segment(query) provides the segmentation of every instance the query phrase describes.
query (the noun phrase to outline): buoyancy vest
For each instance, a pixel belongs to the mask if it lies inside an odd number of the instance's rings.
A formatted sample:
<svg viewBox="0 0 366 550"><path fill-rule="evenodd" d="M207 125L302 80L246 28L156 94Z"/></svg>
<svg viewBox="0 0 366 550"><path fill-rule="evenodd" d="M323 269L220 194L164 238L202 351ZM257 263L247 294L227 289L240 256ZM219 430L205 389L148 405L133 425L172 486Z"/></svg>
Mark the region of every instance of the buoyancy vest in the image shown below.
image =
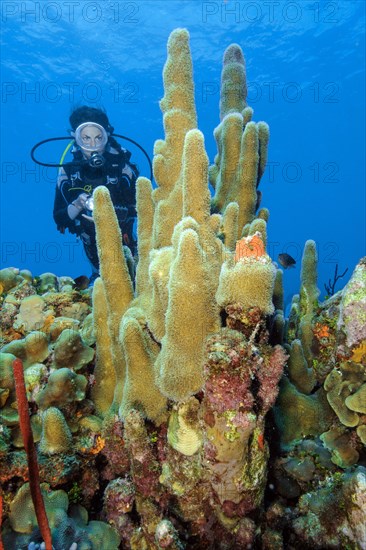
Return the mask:
<svg viewBox="0 0 366 550"><path fill-rule="evenodd" d="M111 185L118 184L123 176L123 168L127 165L131 166L132 171L137 171L135 166L128 163L132 153L125 150L116 153L104 152L105 163L103 166L95 168L88 165L83 158L81 151L73 152L74 158L74 163L67 163L62 166L73 188L80 188L91 187L93 191L99 185Z"/></svg>
<svg viewBox="0 0 366 550"><path fill-rule="evenodd" d="M136 216L136 211L135 207L136 195L135 183L139 174L136 166L128 161L131 156L130 152L123 149L115 153L105 151L103 155L105 159L105 163L102 167L94 168L83 162L83 156L80 150L73 153L75 162L65 164L63 168L68 178L61 183L60 191L66 203L70 204L82 193L92 194L95 188L101 185L106 186L109 190L119 223L122 231L125 231L126 227L132 227L133 221ZM93 231L92 227L81 217L73 223L68 225L72 232L80 233L82 230Z"/></svg>

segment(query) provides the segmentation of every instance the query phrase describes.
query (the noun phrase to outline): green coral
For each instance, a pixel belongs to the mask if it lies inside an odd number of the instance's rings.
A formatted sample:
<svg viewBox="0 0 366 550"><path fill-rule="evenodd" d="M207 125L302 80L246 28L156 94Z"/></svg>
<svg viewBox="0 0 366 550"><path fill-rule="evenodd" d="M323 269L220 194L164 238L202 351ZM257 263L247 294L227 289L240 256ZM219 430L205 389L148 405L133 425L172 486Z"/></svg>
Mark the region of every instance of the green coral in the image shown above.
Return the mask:
<svg viewBox="0 0 366 550"><path fill-rule="evenodd" d="M80 324L80 321L67 317L61 316L54 319L53 323L51 324L49 332L50 336L52 342L56 341L58 337L59 337L63 330L68 329L77 330Z"/></svg>
<svg viewBox="0 0 366 550"><path fill-rule="evenodd" d="M312 240L308 240L305 244L302 261L301 274L300 303L300 308L302 315L312 315L318 304L319 289L317 287L317 259L316 243Z"/></svg>
<svg viewBox="0 0 366 550"><path fill-rule="evenodd" d="M37 289L40 294L43 294L47 292L56 292L58 289L58 283L57 276L54 274L49 272L45 272L40 275L37 279Z"/></svg>
<svg viewBox="0 0 366 550"><path fill-rule="evenodd" d="M85 397L85 392L87 384L86 378L82 375L78 375L68 368L61 368L56 371L52 372L45 387L43 389L36 397L36 401L39 407L43 409L53 406L61 408L75 401L82 401Z"/></svg>
<svg viewBox="0 0 366 550"><path fill-rule="evenodd" d="M86 365L91 362L94 356L94 350L84 343L78 331L70 329L64 329L56 341L54 348L54 366L59 369L65 367L72 368L76 371L81 369Z"/></svg>
<svg viewBox="0 0 366 550"><path fill-rule="evenodd" d="M19 533L31 533L37 525L36 515L34 509L30 491L29 483L25 483L18 491L10 506L10 513L9 518L12 529ZM51 528L55 527L60 520L60 516L65 516L68 508L68 500L67 495L63 490L54 491L50 491L48 484L41 484L41 490L45 505L47 515Z"/></svg>
<svg viewBox="0 0 366 550"><path fill-rule="evenodd" d="M1 407L4 406L9 396L14 389L14 382L12 364L16 357L10 353L0 353L0 397Z"/></svg>
<svg viewBox="0 0 366 550"><path fill-rule="evenodd" d="M45 333L38 331L32 331L23 339L19 340L15 340L4 346L1 350L4 353L10 353L21 359L25 368L33 364L42 362L47 358L49 354L48 339Z"/></svg>
<svg viewBox="0 0 366 550"><path fill-rule="evenodd" d="M352 362L341 364L339 369L333 369L327 377L324 384L324 388L327 392L327 398L329 403L337 415L341 423L348 427L354 427L358 425L359 421L359 416L355 410L359 408L363 409L362 404L362 392L361 388L366 378L366 370L362 365ZM358 390L361 392L354 397ZM352 404L348 407L347 402Z"/></svg>
<svg viewBox="0 0 366 550"><path fill-rule="evenodd" d="M275 409L276 420L281 432L281 440L285 446L303 438L309 436L318 436L327 430L330 426L334 417L331 409L327 402L325 391L321 388L311 395L307 395L303 394L296 389L294 385L285 378L282 379L279 397Z"/></svg>
<svg viewBox="0 0 366 550"><path fill-rule="evenodd" d="M358 463L359 458L359 454L356 449L352 445L352 441L351 434L343 428L333 428L319 437L323 442L326 448L331 451L332 455L331 459L334 464L344 469Z"/></svg>
<svg viewBox="0 0 366 550"><path fill-rule="evenodd" d="M366 384L362 384L362 385L356 392L349 396L345 400L345 404L347 408L351 410L362 414L366 414Z"/></svg>
<svg viewBox="0 0 366 550"><path fill-rule="evenodd" d="M68 498L70 503L73 504L78 504L82 499L82 489L79 484L80 483L74 482L71 488L68 492Z"/></svg>
<svg viewBox="0 0 366 550"><path fill-rule="evenodd" d="M3 292L7 292L14 287L23 280L22 276L20 274L19 269L11 268L0 269L0 281L1 287Z"/></svg>
<svg viewBox="0 0 366 550"><path fill-rule="evenodd" d="M51 407L42 413L42 432L39 444L39 449L43 454L50 455L65 453L69 453L72 449L72 434L61 411L55 407Z"/></svg>
<svg viewBox="0 0 366 550"><path fill-rule="evenodd" d="M314 387L316 382L313 369L309 368L303 352L301 341L297 339L292 341L290 349L290 357L288 362L289 378L299 391L305 394L309 395Z"/></svg>
<svg viewBox="0 0 366 550"><path fill-rule="evenodd" d="M51 491L47 484L42 484L41 489L53 542L57 548L70 548L77 542L78 547L83 549L96 550L102 548L119 548L120 538L112 526L100 521L88 521L88 512L79 505L73 505L69 507L69 500L66 492L62 490ZM9 522L5 526L2 534L2 538L6 548L18 548L24 544L29 545L29 536L37 526L37 521L30 492L29 484L25 483L18 491L10 506Z"/></svg>

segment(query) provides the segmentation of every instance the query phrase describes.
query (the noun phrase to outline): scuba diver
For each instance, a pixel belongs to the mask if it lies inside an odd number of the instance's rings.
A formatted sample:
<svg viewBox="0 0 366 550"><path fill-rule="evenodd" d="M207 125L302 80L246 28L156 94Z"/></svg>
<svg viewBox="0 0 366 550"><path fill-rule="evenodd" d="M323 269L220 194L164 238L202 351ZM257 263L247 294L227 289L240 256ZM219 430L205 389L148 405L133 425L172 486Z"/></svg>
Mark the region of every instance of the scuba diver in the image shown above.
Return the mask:
<svg viewBox="0 0 366 550"><path fill-rule="evenodd" d="M92 266L92 274L90 278L90 285L99 275L99 265L96 242L95 227L92 215L93 207L92 193L96 187L103 185L107 187L110 193L122 234L122 244L130 249L131 253L124 248L131 275L131 264L137 251L137 243L134 237L134 226L136 219L136 181L139 175L138 167L130 161L131 153L122 147L112 136L114 128L110 124L107 114L103 110L92 107L82 106L74 110L70 116L71 134L74 138L74 145L72 151L73 161L60 165L54 203L53 217L57 225L57 229L62 233L67 229L81 238L87 258Z"/></svg>

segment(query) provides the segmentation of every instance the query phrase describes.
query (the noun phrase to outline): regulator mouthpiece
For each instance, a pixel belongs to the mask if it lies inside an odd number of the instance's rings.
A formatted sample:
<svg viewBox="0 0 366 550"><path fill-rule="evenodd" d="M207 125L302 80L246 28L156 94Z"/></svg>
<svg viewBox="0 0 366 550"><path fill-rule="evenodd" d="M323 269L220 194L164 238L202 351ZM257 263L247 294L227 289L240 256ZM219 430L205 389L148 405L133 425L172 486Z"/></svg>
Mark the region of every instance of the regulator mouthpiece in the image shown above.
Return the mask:
<svg viewBox="0 0 366 550"><path fill-rule="evenodd" d="M102 154L101 154L97 152L93 152L90 157L88 161L88 163L91 167L96 168L103 166L105 164L105 160Z"/></svg>

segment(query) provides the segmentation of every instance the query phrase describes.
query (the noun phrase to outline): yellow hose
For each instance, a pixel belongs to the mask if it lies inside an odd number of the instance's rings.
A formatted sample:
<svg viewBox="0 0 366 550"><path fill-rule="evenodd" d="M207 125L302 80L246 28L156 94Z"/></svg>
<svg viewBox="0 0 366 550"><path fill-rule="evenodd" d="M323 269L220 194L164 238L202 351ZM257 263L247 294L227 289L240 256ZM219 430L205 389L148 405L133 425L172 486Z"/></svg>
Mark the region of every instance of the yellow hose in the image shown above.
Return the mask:
<svg viewBox="0 0 366 550"><path fill-rule="evenodd" d="M64 161L66 155L69 150L74 143L75 141L73 138L66 147L61 157L59 164L62 165Z"/></svg>

